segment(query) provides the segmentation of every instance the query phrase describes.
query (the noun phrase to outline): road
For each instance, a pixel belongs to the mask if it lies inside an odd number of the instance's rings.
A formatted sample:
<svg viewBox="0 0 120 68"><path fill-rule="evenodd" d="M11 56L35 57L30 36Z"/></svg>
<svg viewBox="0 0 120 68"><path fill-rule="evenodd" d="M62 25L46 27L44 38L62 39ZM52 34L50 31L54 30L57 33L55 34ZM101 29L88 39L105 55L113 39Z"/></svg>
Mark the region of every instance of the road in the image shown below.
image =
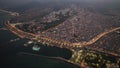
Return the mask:
<svg viewBox="0 0 120 68"><path fill-rule="evenodd" d="M85 46L90 45L98 41L99 39L108 34L120 29L120 27L116 27L118 28L114 28L110 30L104 32L98 35L87 42L85 41L86 42L73 43L73 45L80 46Z"/></svg>
<svg viewBox="0 0 120 68"><path fill-rule="evenodd" d="M6 23L7 28L12 32L17 35L21 38L29 38L29 39L38 41L44 43L42 44L47 44L53 46L51 45L56 44L61 45L58 47L65 48L63 47L71 49L69 48L80 47L88 46L96 42L101 38L106 35L120 29L120 27L114 28L104 32L100 34L88 41L78 42L80 43L76 43L66 42L68 41L63 42L58 40L55 40L51 38L44 36L38 35L31 33L25 32L15 27L15 25L11 25L9 21Z"/></svg>
<svg viewBox="0 0 120 68"><path fill-rule="evenodd" d="M12 32L16 35L20 37L21 38L27 38L31 40L39 42L43 44L47 44L49 46L54 46L62 48L66 48L72 51L73 51L73 54L75 52L74 48L80 48L88 46L92 44L93 44L106 35L120 29L120 27L114 28L109 30L102 33L101 33L95 37L88 41L81 42L77 43L73 43L64 41L64 42L57 40L55 40L51 38L39 35L38 35L31 33L25 32L15 27L15 25L10 24L9 20L6 24L5 22L6 27ZM120 57L120 55L115 53L110 53L112 52L102 50L97 48L87 47L87 49L89 49L103 53L111 55Z"/></svg>

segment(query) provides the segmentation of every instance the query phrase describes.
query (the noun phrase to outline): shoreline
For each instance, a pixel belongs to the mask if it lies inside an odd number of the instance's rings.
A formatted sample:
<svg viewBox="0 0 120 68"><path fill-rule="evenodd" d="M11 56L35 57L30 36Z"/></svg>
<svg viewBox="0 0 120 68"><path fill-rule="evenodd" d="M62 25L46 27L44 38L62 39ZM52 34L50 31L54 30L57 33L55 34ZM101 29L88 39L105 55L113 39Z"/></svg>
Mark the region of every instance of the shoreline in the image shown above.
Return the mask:
<svg viewBox="0 0 120 68"><path fill-rule="evenodd" d="M61 61L68 64L73 65L75 65L75 67L80 68L84 68L82 67L78 64L77 63L73 63L70 61L60 57L50 57L41 55L29 53L24 52L20 52L16 54L19 56L25 56L23 55L34 56L41 58L40 59L44 58L42 59L47 59L52 60Z"/></svg>

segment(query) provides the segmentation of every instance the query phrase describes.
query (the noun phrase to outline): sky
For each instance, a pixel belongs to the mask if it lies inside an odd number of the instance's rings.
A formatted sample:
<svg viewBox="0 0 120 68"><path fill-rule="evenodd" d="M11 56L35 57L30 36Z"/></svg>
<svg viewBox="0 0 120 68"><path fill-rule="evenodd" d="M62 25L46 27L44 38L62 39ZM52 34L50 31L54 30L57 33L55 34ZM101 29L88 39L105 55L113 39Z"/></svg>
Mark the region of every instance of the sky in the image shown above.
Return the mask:
<svg viewBox="0 0 120 68"><path fill-rule="evenodd" d="M100 8L102 8L107 9L105 8L110 9L119 9L120 11L120 6L119 8L120 4L120 0L0 0L0 8L4 9L9 8L11 8L23 6L25 5L26 6L28 4L35 4L37 2L38 5L38 2L42 2L39 4L43 3L44 4L43 2L56 2L60 4L64 2L69 2L74 1L71 3L76 2L77 2L77 5L80 1L80 4L83 4L89 7L90 6Z"/></svg>
<svg viewBox="0 0 120 68"><path fill-rule="evenodd" d="M0 1L7 2L25 2L38 1L80 1L93 2L120 2L120 0L0 0Z"/></svg>
<svg viewBox="0 0 120 68"><path fill-rule="evenodd" d="M42 2L62 2L66 1L67 2L68 1L81 2L94 3L98 4L103 3L120 3L120 0L0 0L0 4L12 4L10 5L14 4L18 5L16 4L24 4L37 1Z"/></svg>

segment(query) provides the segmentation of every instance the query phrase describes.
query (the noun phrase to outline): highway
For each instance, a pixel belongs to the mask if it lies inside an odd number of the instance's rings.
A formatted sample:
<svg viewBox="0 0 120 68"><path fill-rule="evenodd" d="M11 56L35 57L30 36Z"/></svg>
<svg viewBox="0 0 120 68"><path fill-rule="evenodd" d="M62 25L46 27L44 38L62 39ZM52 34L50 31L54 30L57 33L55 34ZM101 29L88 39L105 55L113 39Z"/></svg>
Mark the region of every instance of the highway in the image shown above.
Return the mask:
<svg viewBox="0 0 120 68"><path fill-rule="evenodd" d="M72 50L74 49L72 48L80 48L88 46L92 44L93 44L106 35L120 29L120 27L114 28L109 30L102 33L101 33L95 37L88 41L85 41L77 43L73 43L65 41L64 42L57 40L44 36L38 35L31 33L25 32L15 27L15 25L10 24L9 20L8 22L5 23L6 27L12 32L16 35L20 37L21 38L27 38L31 40L39 42L43 44L47 44L49 46L54 46L62 48L66 48ZM93 48L92 48L92 50L96 50L97 51L107 53L102 50ZM117 56L119 55L115 55L117 54L106 52L113 55Z"/></svg>
<svg viewBox="0 0 120 68"><path fill-rule="evenodd" d="M73 45L80 46L85 46L90 45L98 41L99 39L108 34L120 29L120 27L116 27L118 28L114 28L110 30L104 32L98 35L87 42L85 41L86 42L73 43Z"/></svg>

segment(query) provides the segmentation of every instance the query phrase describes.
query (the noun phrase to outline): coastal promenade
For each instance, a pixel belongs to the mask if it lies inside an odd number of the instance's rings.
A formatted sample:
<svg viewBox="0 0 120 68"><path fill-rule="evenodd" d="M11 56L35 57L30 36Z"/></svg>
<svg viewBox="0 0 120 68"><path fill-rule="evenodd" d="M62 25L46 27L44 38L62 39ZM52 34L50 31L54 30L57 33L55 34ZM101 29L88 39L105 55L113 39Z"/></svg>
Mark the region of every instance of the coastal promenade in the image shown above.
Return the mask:
<svg viewBox="0 0 120 68"><path fill-rule="evenodd" d="M15 27L15 24L11 24L8 20L5 24L8 29L16 35L20 37L21 38L27 38L34 41L39 42L43 44L45 44L49 46L54 46L62 48L66 48L72 50L72 51L76 48L80 48L88 46L92 44L93 44L106 35L120 29L120 27L115 28L111 29L99 34L95 37L88 41L79 42L77 43L73 43L66 41L62 42L64 41L57 40L44 36L31 33L27 32L25 32ZM105 52L104 51L97 49L97 50L94 48L91 49L94 50L101 52ZM109 53L116 56L120 56L118 55L113 53Z"/></svg>

